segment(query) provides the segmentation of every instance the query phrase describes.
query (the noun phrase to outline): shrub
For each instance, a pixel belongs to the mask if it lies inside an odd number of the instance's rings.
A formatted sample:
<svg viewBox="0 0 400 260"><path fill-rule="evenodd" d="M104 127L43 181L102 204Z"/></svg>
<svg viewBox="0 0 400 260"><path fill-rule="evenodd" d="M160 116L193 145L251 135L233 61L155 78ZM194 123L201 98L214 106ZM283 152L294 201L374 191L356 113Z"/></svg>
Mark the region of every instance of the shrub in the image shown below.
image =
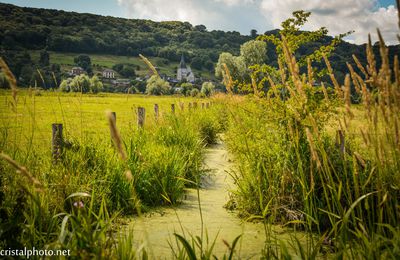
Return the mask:
<svg viewBox="0 0 400 260"><path fill-rule="evenodd" d="M180 87L182 88L182 92L185 96L189 96L192 89L193 89L193 85L192 83L184 82L186 83L182 83Z"/></svg>
<svg viewBox="0 0 400 260"><path fill-rule="evenodd" d="M212 95L214 91L215 87L215 85L211 82L205 82L202 84L201 93L202 93L206 96L208 97Z"/></svg>
<svg viewBox="0 0 400 260"><path fill-rule="evenodd" d="M170 94L171 88L168 82L162 79L158 76L156 75L152 75L148 81L147 80L146 93L149 95L165 95Z"/></svg>
<svg viewBox="0 0 400 260"><path fill-rule="evenodd" d="M190 96L195 97L201 92L196 88L193 88L190 92Z"/></svg>
<svg viewBox="0 0 400 260"><path fill-rule="evenodd" d="M60 90L63 92L76 92L89 93L87 92L93 93L97 93L103 90L103 85L102 83L97 76L92 76L94 77L90 78L86 75L82 74L78 76L75 76L73 79L69 78L65 80L62 81L60 85Z"/></svg>

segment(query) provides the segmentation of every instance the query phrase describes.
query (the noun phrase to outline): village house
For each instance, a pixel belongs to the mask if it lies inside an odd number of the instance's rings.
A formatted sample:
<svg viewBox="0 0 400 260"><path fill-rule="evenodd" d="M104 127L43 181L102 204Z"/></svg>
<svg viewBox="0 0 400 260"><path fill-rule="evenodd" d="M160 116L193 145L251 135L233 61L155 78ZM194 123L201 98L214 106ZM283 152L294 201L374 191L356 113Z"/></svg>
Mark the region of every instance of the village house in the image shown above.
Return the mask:
<svg viewBox="0 0 400 260"><path fill-rule="evenodd" d="M130 79L117 79L112 81L111 80L112 85L116 87L129 87L131 84Z"/></svg>
<svg viewBox="0 0 400 260"><path fill-rule="evenodd" d="M109 69L105 69L102 73L103 78L110 79L114 79L115 77L115 72L113 70Z"/></svg>
<svg viewBox="0 0 400 260"><path fill-rule="evenodd" d="M85 70L83 68L79 67L73 67L71 70L70 75L73 76L77 76L85 73Z"/></svg>

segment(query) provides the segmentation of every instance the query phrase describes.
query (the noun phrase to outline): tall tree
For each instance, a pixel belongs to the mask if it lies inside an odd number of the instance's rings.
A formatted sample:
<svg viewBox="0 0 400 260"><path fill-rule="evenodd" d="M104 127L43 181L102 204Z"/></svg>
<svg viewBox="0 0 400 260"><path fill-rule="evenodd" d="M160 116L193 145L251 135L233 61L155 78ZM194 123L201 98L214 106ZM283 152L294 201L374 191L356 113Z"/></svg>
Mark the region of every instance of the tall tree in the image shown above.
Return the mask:
<svg viewBox="0 0 400 260"><path fill-rule="evenodd" d="M257 31L258 30L253 29L250 31L250 35L252 38L256 38L258 36Z"/></svg>
<svg viewBox="0 0 400 260"><path fill-rule="evenodd" d="M266 59L266 51L267 45L265 42L261 41L251 40L241 45L240 50L240 56L242 56L244 60L247 67L252 66L250 65L260 64L264 63Z"/></svg>
<svg viewBox="0 0 400 260"><path fill-rule="evenodd" d="M45 49L40 52L39 66L40 65L42 67L46 67L50 65L50 56L46 49Z"/></svg>
<svg viewBox="0 0 400 260"><path fill-rule="evenodd" d="M89 56L84 54L82 54L74 58L74 63L78 66L82 67L86 72L90 74L92 73L92 69L91 60Z"/></svg>
<svg viewBox="0 0 400 260"><path fill-rule="evenodd" d="M282 30L279 31L279 35L261 35L256 39L264 41L271 42L275 45L280 61L284 62L284 58L283 41L285 41L289 51L294 55L300 48L311 42L315 42L327 36L328 31L324 26L315 31L301 31L301 29L311 15L311 12L306 12L301 10L293 12L293 17L286 20L281 24ZM335 37L330 44L321 46L309 55L303 56L298 63L302 66L306 65L308 59L312 62L321 60L323 54L329 56L335 48L335 46L339 44L345 36L349 35L352 32L346 32Z"/></svg>

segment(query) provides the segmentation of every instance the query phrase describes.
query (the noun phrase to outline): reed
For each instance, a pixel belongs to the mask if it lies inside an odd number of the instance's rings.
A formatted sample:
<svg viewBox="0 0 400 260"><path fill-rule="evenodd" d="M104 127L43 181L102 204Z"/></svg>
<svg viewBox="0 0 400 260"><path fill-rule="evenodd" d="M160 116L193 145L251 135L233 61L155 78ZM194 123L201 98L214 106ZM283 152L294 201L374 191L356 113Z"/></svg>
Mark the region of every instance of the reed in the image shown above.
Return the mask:
<svg viewBox="0 0 400 260"><path fill-rule="evenodd" d="M232 199L243 217L261 216L268 223L280 223L304 230L309 234L307 246L297 242L290 244L282 242L289 251L285 251L283 247L269 247L266 254L270 257L278 258L291 255L290 250L304 258L314 258L326 251L333 257L353 258L359 254L368 259L384 255L393 258L399 257L396 242L400 233L398 229L400 213L398 203L400 182L398 177L399 161L399 90L399 67L398 58L394 57L394 66L390 68L387 48L379 32L381 68L376 68L376 58L370 41L367 47L368 64L364 65L354 56L357 69L349 65L349 74L342 85L336 80L328 59L324 57L333 88L327 88L324 84L314 88L314 76L310 63L306 73L301 74L295 58L283 38L283 53L285 58L280 65L280 81L269 79L271 87L265 99L249 98L242 102L219 99L229 108L226 141L240 163L232 174L238 186ZM362 107L352 104L351 84L362 99ZM270 240L271 233L266 233L266 239ZM378 238L383 239L385 243L377 243ZM340 138L336 137L336 131L340 131ZM315 234L321 236L317 240ZM281 95L287 91L288 95Z"/></svg>

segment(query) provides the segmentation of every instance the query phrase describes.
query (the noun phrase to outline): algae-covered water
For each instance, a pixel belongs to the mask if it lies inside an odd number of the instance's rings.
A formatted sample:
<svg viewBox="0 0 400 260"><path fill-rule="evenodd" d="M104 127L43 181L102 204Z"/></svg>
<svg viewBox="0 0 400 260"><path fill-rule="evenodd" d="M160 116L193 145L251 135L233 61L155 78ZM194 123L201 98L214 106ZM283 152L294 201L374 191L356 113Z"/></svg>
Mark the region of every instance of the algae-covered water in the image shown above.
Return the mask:
<svg viewBox="0 0 400 260"><path fill-rule="evenodd" d="M230 244L238 235L242 235L241 239L237 245L235 258L246 259L258 259L264 246L265 240L264 224L260 223L244 222L233 212L229 211L223 207L229 199L229 191L234 188L233 180L228 173L234 165L229 160L227 151L223 143L219 143L208 148L206 154L204 162L204 166L211 170L211 174L203 180L202 187L199 192L204 226L204 239L208 235L210 245L216 238L215 247L212 254L220 257L229 252L228 248L224 240ZM184 234L186 238L190 238L190 235L197 236L201 236L201 218L199 209L198 198L196 189L189 189L182 204L174 208L163 208L144 215L143 217L134 219L133 223L134 237L138 244L144 243L150 251L149 253L152 259L168 259L173 258L172 251L168 242L169 240L175 248L177 243L172 233ZM282 228L277 227L273 227L274 232L280 233L284 236Z"/></svg>

